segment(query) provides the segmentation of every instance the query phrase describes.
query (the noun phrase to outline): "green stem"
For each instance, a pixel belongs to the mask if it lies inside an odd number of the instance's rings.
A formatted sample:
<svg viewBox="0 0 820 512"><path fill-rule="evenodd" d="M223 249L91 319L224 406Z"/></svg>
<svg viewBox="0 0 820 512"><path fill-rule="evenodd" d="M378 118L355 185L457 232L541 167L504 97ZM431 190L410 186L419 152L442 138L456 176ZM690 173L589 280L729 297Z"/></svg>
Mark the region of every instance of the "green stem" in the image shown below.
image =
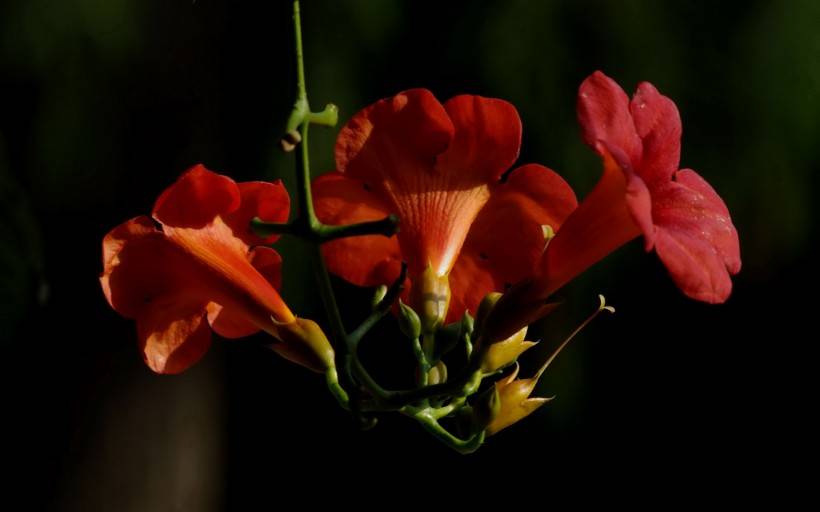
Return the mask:
<svg viewBox="0 0 820 512"><path fill-rule="evenodd" d="M467 454L476 451L483 443L485 436L485 431L480 432L467 439L461 439L453 435L439 424L437 419L428 409L418 413L413 416L428 432L448 446L462 454Z"/></svg>
<svg viewBox="0 0 820 512"><path fill-rule="evenodd" d="M383 219L347 225L328 225L322 223L317 219L313 226L303 222L283 223L270 223L257 218L252 219L251 227L256 234L264 238L276 234L286 234L300 237L314 243L322 243L341 238L371 235L379 235L390 237L396 234L398 230L399 220L394 214Z"/></svg>
<svg viewBox="0 0 820 512"><path fill-rule="evenodd" d="M340 384L338 380L338 376L336 368L329 368L325 374L327 386L331 393L337 400L341 407L350 410L350 402L348 394Z"/></svg>
<svg viewBox="0 0 820 512"><path fill-rule="evenodd" d="M466 397L462 397L453 400L449 405L437 408L432 409L431 412L432 416L437 420L447 416L464 406L466 401Z"/></svg>
<svg viewBox="0 0 820 512"><path fill-rule="evenodd" d="M299 0L294 0L293 5L293 16L294 30L297 76L297 94L299 99L307 100L307 98L302 41L301 28L300 7Z"/></svg>
<svg viewBox="0 0 820 512"><path fill-rule="evenodd" d="M318 227L317 232L322 242L333 240L340 238L369 235L381 235L387 237L395 235L398 231L399 220L397 216L391 214L383 219L358 223L354 224L336 226L321 224Z"/></svg>
<svg viewBox="0 0 820 512"><path fill-rule="evenodd" d="M474 353L467 367L463 369L457 378L444 383L432 385L411 390L393 391L389 393L389 400L395 405L407 404L445 396L463 397L473 394L478 388L483 377L480 367L483 356L487 349L486 345L479 341L475 344L479 347Z"/></svg>
<svg viewBox="0 0 820 512"><path fill-rule="evenodd" d="M358 342L361 338L384 313L376 318L374 315L354 332L355 336L348 336L342 320L328 271L319 245L314 245L314 252L320 296L328 315L332 333L335 340L343 342L348 352L351 372L378 400L386 400L390 394L380 386L376 382L362 364L357 355ZM309 187L309 169L307 165L297 166L300 185L308 183L303 192L305 204L309 205L308 218L313 214L311 197ZM301 150L303 154L307 154L307 138L304 137ZM303 135L307 133L303 126Z"/></svg>
<svg viewBox="0 0 820 512"><path fill-rule="evenodd" d="M288 120L286 127L286 132L291 132L297 129L304 121L309 112L309 106L307 100L306 83L305 78L301 24L299 0L294 0L293 7L294 41L295 45L297 80L297 99L294 105L294 108Z"/></svg>
<svg viewBox="0 0 820 512"><path fill-rule="evenodd" d="M374 397L381 401L385 401L389 399L391 392L384 389L375 381L363 365L355 352L351 360L353 373Z"/></svg>
<svg viewBox="0 0 820 512"><path fill-rule="evenodd" d="M308 112L306 117L309 123L326 126L335 126L338 121L338 107L333 104L328 104L322 112L315 113L313 112Z"/></svg>
<svg viewBox="0 0 820 512"><path fill-rule="evenodd" d="M418 373L416 382L419 387L424 387L428 385L429 373L431 367L426 354L418 337L412 340L414 356L415 356L418 363L417 369Z"/></svg>
<svg viewBox="0 0 820 512"><path fill-rule="evenodd" d="M293 150L298 143L300 151L296 158L297 213L294 221L288 224L275 226L263 223L257 219L252 223L253 229L261 225L262 231L269 230L261 236L267 236L274 233L284 233L293 234L312 233L318 223L314 211L310 183L310 175L308 133L311 119L305 77L299 0L293 0L293 18L297 76L297 98L286 126L286 134L282 141L282 149ZM332 336L339 346L339 342L346 339L346 334L333 293L329 277L319 246L315 245L313 253L321 300L328 315ZM355 401L351 402L350 398L339 382L337 373L333 371L325 374L329 390L343 406L346 405L356 413ZM346 378L346 384L352 386L351 378ZM347 370L349 365L345 364L343 369ZM348 371L343 375L348 376Z"/></svg>
<svg viewBox="0 0 820 512"><path fill-rule="evenodd" d="M296 163L297 170L296 177L296 183L299 207L299 216L293 221L297 226L305 231L309 230L313 231L318 227L319 222L315 215L313 203L310 179L309 148L308 134L310 123L304 122L301 126L301 132L302 138L300 148L300 154L297 158Z"/></svg>
<svg viewBox="0 0 820 512"><path fill-rule="evenodd" d="M400 410L414 403L419 403L432 399L448 396L458 399L472 395L477 391L484 376L480 369L481 354L483 350L479 349L476 356L462 372L459 378L443 383L426 386L408 390L389 390L379 387L374 395L378 398L380 403L370 409L386 411L391 410ZM365 379L375 384L359 361L357 356L350 359L355 373L363 372Z"/></svg>
<svg viewBox="0 0 820 512"><path fill-rule="evenodd" d="M361 340L368 331L380 320L384 317L385 313L378 311L374 311L348 336L348 346L356 350Z"/></svg>
<svg viewBox="0 0 820 512"><path fill-rule="evenodd" d="M332 287L328 271L319 246L314 246L313 250L314 262L319 289L319 293L325 309L328 315L332 336L338 341L346 341L348 338L338 307ZM346 347L349 344L345 343Z"/></svg>
<svg viewBox="0 0 820 512"><path fill-rule="evenodd" d="M356 352L356 345L347 334L338 307L326 265L322 256L320 246L315 243L314 252L320 296L328 315L333 337L337 342L343 342L348 352L351 373L380 400L387 396L387 392L381 388L369 374L358 359ZM316 237L322 236L322 232L325 231L324 237L345 232L341 227L334 230L324 226L317 219L313 204L310 179L309 150L308 131L311 119L310 115L301 115L299 126L301 134L300 153L296 160L296 175L299 213L293 223L293 228L296 232L311 233ZM297 68L297 84L298 98L289 122L297 118L304 106L310 112L306 89L300 24L299 1L294 0L294 19ZM361 338L364 332L358 331L357 338ZM289 124L289 128L296 129Z"/></svg>

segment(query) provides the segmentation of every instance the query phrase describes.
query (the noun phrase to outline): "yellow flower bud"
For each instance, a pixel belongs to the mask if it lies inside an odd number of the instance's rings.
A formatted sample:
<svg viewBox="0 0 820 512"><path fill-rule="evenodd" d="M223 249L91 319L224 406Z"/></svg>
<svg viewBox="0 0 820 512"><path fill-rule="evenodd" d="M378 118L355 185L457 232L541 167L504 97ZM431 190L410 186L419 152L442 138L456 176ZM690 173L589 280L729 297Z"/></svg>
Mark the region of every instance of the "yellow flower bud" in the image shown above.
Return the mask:
<svg viewBox="0 0 820 512"><path fill-rule="evenodd" d="M540 373L531 379L516 379L519 370L517 366L513 373L495 384L500 402L500 410L487 428L487 434L492 435L526 417L552 398L529 397L537 383Z"/></svg>
<svg viewBox="0 0 820 512"><path fill-rule="evenodd" d="M411 304L414 310L420 314L422 333L433 333L443 322L447 313L451 296L448 275L439 276L432 267L428 266L425 271L414 279L411 294Z"/></svg>
<svg viewBox="0 0 820 512"><path fill-rule="evenodd" d="M276 352L287 359L317 372L323 373L328 369L335 367L335 353L330 343L322 330L314 321L303 318L296 318L293 322L277 325L281 341L276 342L270 347Z"/></svg>
<svg viewBox="0 0 820 512"><path fill-rule="evenodd" d="M482 361L481 370L486 374L490 374L515 362L522 353L538 343L525 340L528 327L525 327L505 340L492 344L487 351Z"/></svg>

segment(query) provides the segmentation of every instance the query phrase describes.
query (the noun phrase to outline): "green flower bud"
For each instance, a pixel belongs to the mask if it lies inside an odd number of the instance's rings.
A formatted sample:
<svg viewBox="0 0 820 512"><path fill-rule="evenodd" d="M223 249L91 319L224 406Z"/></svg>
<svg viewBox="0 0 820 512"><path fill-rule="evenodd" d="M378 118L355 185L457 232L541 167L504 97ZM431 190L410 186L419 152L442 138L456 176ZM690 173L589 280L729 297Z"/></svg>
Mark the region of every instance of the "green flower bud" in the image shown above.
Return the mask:
<svg viewBox="0 0 820 512"><path fill-rule="evenodd" d="M481 302L478 308L475 320L475 325L478 329L482 329L484 322L495 305L502 296L502 294L497 292L488 293Z"/></svg>
<svg viewBox="0 0 820 512"><path fill-rule="evenodd" d="M386 295L388 291L388 287L385 285L380 285L375 291L373 297L371 301L371 306L372 310L376 310L380 305L382 301Z"/></svg>
<svg viewBox="0 0 820 512"><path fill-rule="evenodd" d="M421 334L421 322L417 313L410 307L399 300L399 311L398 318L399 326L403 334L408 338L412 340L418 339Z"/></svg>
<svg viewBox="0 0 820 512"><path fill-rule="evenodd" d="M447 368L445 364L440 360L436 365L429 370L428 375L428 385L432 385L447 382Z"/></svg>

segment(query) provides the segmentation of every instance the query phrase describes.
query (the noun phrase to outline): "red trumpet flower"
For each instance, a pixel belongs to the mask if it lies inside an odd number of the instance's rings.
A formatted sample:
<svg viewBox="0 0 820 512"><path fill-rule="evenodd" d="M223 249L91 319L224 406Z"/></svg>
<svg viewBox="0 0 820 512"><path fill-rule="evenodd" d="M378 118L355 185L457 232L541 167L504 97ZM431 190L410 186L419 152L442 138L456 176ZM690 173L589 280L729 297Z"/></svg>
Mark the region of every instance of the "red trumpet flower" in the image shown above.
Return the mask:
<svg viewBox="0 0 820 512"><path fill-rule="evenodd" d="M398 275L402 259L408 263L413 296L429 301L430 295L439 294L433 314L452 322L468 310L475 312L483 296L524 278L539 259L545 244L543 224L556 230L577 204L572 190L556 173L540 165L525 165L514 170L502 181L502 177L518 157L522 125L514 106L502 100L466 95L456 96L442 105L427 89L413 89L377 102L356 114L341 131L336 142L336 171L318 178L313 184L317 215L324 223L343 224L380 219L393 212L401 218L401 229L396 237L369 236L343 239L324 244L323 249L330 271L357 285L368 286L391 283ZM413 304L424 312L425 304Z"/></svg>
<svg viewBox="0 0 820 512"><path fill-rule="evenodd" d="M691 169L678 170L680 154L681 121L675 104L647 82L641 83L631 102L623 91L612 79L597 71L581 84L578 100L578 115L584 141L598 152L604 163L604 174L596 186L564 223L545 251L534 278L521 283L499 302L492 324L494 338L502 339L537 317L544 300L586 269L625 243L643 234L647 251L654 248L679 288L689 297L709 303L723 303L730 295L732 286L730 275L737 273L741 266L738 237L725 204L707 182Z"/></svg>
<svg viewBox="0 0 820 512"><path fill-rule="evenodd" d="M730 295L732 286L730 275L738 272L741 266L738 236L724 202L704 179L690 169L678 170L680 156L681 122L676 105L648 82L641 83L630 103L624 92L612 79L597 71L581 84L578 101L578 114L584 141L598 152L604 160L604 175L595 188L567 221L546 252L541 284L547 296L607 254L638 235L643 234L647 251L654 248L679 288L689 297L711 303L724 302Z"/></svg>
<svg viewBox="0 0 820 512"><path fill-rule="evenodd" d="M136 320L139 341L146 363L157 373L179 373L202 357L210 345L211 337L208 326L225 338L243 337L264 330L280 340L271 347L287 358L316 370L323 370L333 364L333 351L320 329L312 321L295 317L277 292L281 279L281 257L272 249L260 246L250 249L248 245L272 243L276 237L261 239L249 231L250 220L256 216L270 222L282 222L288 218L289 197L281 183L251 182L239 184L198 164L186 172L158 198L153 209L153 220L145 216L136 217L113 229L103 240L103 272L100 279L108 303L122 315Z"/></svg>

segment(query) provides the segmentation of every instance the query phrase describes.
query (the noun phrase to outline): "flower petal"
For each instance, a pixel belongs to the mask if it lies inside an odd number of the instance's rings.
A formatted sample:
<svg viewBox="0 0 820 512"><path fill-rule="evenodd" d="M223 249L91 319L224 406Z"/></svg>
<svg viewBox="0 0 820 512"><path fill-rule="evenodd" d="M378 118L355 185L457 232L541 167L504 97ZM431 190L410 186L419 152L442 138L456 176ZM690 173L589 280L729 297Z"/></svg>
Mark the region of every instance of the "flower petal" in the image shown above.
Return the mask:
<svg viewBox="0 0 820 512"><path fill-rule="evenodd" d="M282 258L276 250L268 247L256 247L249 253L249 258L254 268L277 290L281 290L282 284Z"/></svg>
<svg viewBox="0 0 820 512"><path fill-rule="evenodd" d="M295 318L276 290L256 268L249 262L247 245L235 236L231 230L219 216L210 225L198 229L165 227L166 236L190 256L190 260L206 295L207 302L215 302L229 309L240 310L260 327L268 328L272 315L278 322L287 323L292 322Z"/></svg>
<svg viewBox="0 0 820 512"><path fill-rule="evenodd" d="M548 225L556 232L577 205L575 195L567 183L555 172L541 165L530 164L515 169L504 184L498 186L494 189L491 197L474 222L457 261L450 274L451 300L447 321L460 318L465 308L475 314L479 304L485 295L492 291L504 291L506 287L530 276L541 258L545 244L543 226Z"/></svg>
<svg viewBox="0 0 820 512"><path fill-rule="evenodd" d="M182 372L200 359L207 351L211 342L211 335L205 317L205 304L168 293L147 306L137 318L138 338L146 364L156 373L171 374Z"/></svg>
<svg viewBox="0 0 820 512"><path fill-rule="evenodd" d="M693 171L686 169L676 173L676 180L653 191L653 215L657 227L655 249L679 288L689 297L709 303L723 303L730 295L732 286L730 275L739 272L741 265L738 236L725 205L709 184Z"/></svg>
<svg viewBox="0 0 820 512"><path fill-rule="evenodd" d="M194 228L202 227L209 223L218 215L226 215L240 207L240 194L236 183L228 177L211 172L202 165L198 164L187 171L172 185L163 192L155 203L152 214L156 220L167 226Z"/></svg>
<svg viewBox="0 0 820 512"><path fill-rule="evenodd" d="M631 102L630 109L638 134L643 143L643 153L641 162L636 171L651 189L658 183L664 183L670 181L678 169L680 158L682 126L679 113L673 101L659 93L653 85L647 82L641 82Z"/></svg>
<svg viewBox="0 0 820 512"><path fill-rule="evenodd" d="M479 214L471 229L463 251L477 254L492 267L497 278L504 282L517 282L530 274L543 253L545 243L543 226L549 226L556 232L577 206L575 194L566 182L556 173L550 169L536 164L528 164L514 170L505 183L495 188L491 198Z"/></svg>
<svg viewBox="0 0 820 512"><path fill-rule="evenodd" d="M259 327L241 310L223 307L212 301L208 306L208 321L215 332L225 338L234 339L251 335L259 331ZM273 249L261 246L253 249L250 254L251 263L266 279L277 290L281 289L282 261L281 256Z"/></svg>
<svg viewBox="0 0 820 512"><path fill-rule="evenodd" d="M447 313L444 324L459 320L463 315L465 311L469 311L474 316L482 299L490 292L503 290L503 283L500 284L491 267L475 253L471 252L466 253L462 252L448 277L451 295Z"/></svg>
<svg viewBox="0 0 820 512"><path fill-rule="evenodd" d="M197 286L194 280L190 278L190 263L185 254L167 239L162 232L158 231L150 218L142 216L130 220L111 230L103 239L103 253L104 269L100 279L104 294L112 308L127 318L136 318L152 301L165 294L182 289L194 290Z"/></svg>
<svg viewBox="0 0 820 512"><path fill-rule="evenodd" d="M443 172L435 166L436 157L445 151L453 139L454 127L445 109L428 90L415 89L378 102L357 114L340 132L336 146L337 167L339 171L363 181L401 218L402 226L398 238L411 275L419 274L432 265L439 276L446 274L451 267L475 216L488 197L485 180L471 173Z"/></svg>
<svg viewBox="0 0 820 512"><path fill-rule="evenodd" d="M454 137L447 150L437 158L436 168L443 172L465 177L471 182L478 176L488 183L496 182L513 164L518 157L521 143L522 128L520 118L514 106L503 100L470 95L462 95L451 98L443 105L454 126Z"/></svg>
<svg viewBox="0 0 820 512"><path fill-rule="evenodd" d="M264 239L257 236L250 228L250 222L255 216L267 222L282 223L288 220L290 204L290 198L280 179L275 182L268 182L256 181L239 183L238 187L241 198L239 208L228 214L223 216L225 221L231 228L236 236L243 240L247 245L255 245L270 244L276 241L280 236L272 235Z"/></svg>
<svg viewBox="0 0 820 512"><path fill-rule="evenodd" d="M625 155L618 147L612 146L605 142L601 142L603 160L606 174L607 168L620 170L625 180L624 198L628 209L632 216L633 220L644 236L644 246L647 251L651 250L654 244L655 229L652 217L652 200L649 189L644 181L638 175Z"/></svg>
<svg viewBox="0 0 820 512"><path fill-rule="evenodd" d="M214 302L210 302L207 306L207 320L214 332L224 338L231 339L235 339L253 335L261 329L246 317L236 310L227 309Z"/></svg>
<svg viewBox="0 0 820 512"><path fill-rule="evenodd" d="M380 235L370 235L339 239L323 244L322 248L329 270L333 273L358 286L373 286L390 283L398 277L400 271L402 256L396 236L388 238ZM334 225L348 224L382 219L391 213L388 206L361 181L337 172L333 172L319 177L313 183L314 202L317 216L323 223Z"/></svg>
<svg viewBox="0 0 820 512"><path fill-rule="evenodd" d="M448 147L453 137L453 124L444 108L427 89L413 89L379 101L357 113L341 130L338 136L335 149L336 162L338 171L360 179L374 187L386 179L429 171L432 167L434 158Z"/></svg>
<svg viewBox="0 0 820 512"><path fill-rule="evenodd" d="M640 161L642 144L635 127L629 108L629 100L626 94L617 83L600 71L596 71L580 85L577 107L578 118L582 129L582 136L586 144L600 153L602 149L598 147L598 141L604 141L611 146L618 147L632 163Z"/></svg>
<svg viewBox="0 0 820 512"><path fill-rule="evenodd" d="M152 220L145 216L140 216L129 220L113 229L104 237L102 245L103 253L103 272L100 277L105 295L110 304L114 307L110 285L110 275L119 263L119 255L127 244L129 240L153 236L157 231Z"/></svg>
<svg viewBox="0 0 820 512"><path fill-rule="evenodd" d="M649 193L642 181L630 171L628 164L619 158L620 162L602 145L604 153L604 172L598 183L577 208L566 220L550 243L542 259L541 271L534 285L528 288L539 295L530 299L545 299L578 275L616 249L639 235L643 229L652 231Z"/></svg>

